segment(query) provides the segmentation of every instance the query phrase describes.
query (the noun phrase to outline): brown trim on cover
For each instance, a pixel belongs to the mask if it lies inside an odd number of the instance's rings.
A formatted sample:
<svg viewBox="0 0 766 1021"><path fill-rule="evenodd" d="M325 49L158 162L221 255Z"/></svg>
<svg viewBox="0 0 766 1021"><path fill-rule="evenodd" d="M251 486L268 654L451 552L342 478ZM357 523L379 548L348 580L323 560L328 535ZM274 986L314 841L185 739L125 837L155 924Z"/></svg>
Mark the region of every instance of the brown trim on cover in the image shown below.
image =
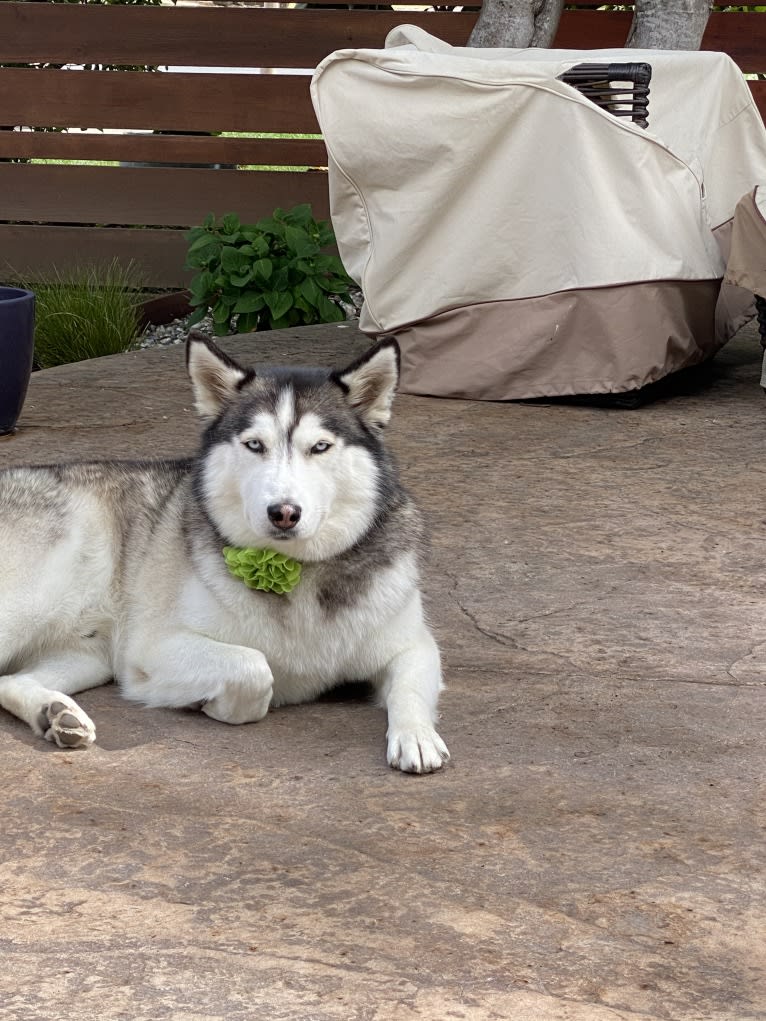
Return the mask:
<svg viewBox="0 0 766 1021"><path fill-rule="evenodd" d="M766 289L766 269L762 269L766 261L766 229L755 201L755 189L737 202L732 218L712 231L726 263L726 268L716 310L716 327L719 333L731 337L753 319L756 312L755 294L759 283ZM758 212L759 220L755 221L750 208L745 212L746 205ZM750 221L744 231L744 220Z"/></svg>
<svg viewBox="0 0 766 1021"><path fill-rule="evenodd" d="M394 332L402 350L401 392L470 399L501 400L623 392L638 389L680 369L702 362L713 355L727 338L716 338L714 322L720 279L700 281L664 281L556 293L542 297L477 304L445 312Z"/></svg>
<svg viewBox="0 0 766 1021"><path fill-rule="evenodd" d="M766 221L756 202L756 188L740 200L735 209L730 241L725 278L726 283L762 296L766 296Z"/></svg>

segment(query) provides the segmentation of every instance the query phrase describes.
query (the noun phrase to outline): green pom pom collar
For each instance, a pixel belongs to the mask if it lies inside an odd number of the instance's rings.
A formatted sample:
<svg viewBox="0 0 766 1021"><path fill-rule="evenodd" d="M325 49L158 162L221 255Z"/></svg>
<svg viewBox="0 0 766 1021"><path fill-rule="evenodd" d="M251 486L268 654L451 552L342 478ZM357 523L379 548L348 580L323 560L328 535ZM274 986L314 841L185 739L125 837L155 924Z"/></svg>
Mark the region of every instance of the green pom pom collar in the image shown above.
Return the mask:
<svg viewBox="0 0 766 1021"><path fill-rule="evenodd" d="M286 555L269 549L239 548L227 546L223 548L223 555L228 569L232 576L239 579L250 589L283 594L291 592L299 583L301 575L301 563Z"/></svg>

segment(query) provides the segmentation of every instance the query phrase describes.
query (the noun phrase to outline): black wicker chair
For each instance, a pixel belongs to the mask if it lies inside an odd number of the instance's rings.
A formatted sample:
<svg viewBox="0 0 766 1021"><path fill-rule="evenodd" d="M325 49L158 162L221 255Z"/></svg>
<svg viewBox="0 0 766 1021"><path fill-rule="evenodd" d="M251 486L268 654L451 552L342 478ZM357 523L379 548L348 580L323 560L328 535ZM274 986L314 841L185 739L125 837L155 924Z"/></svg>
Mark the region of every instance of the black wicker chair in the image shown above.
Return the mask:
<svg viewBox="0 0 766 1021"><path fill-rule="evenodd" d="M636 62L632 63L585 63L576 65L559 76L559 80L573 86L596 105L617 117L628 117L635 123L644 128L648 126L649 87L652 74L652 67L648 63Z"/></svg>

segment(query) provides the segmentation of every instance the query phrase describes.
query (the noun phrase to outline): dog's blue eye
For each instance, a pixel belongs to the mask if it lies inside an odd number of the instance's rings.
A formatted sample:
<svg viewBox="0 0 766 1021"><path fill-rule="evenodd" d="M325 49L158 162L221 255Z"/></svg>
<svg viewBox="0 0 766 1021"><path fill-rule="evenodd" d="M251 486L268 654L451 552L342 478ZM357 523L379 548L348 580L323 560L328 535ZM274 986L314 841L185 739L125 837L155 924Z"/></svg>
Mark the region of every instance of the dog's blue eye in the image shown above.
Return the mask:
<svg viewBox="0 0 766 1021"><path fill-rule="evenodd" d="M265 452L265 448L263 444L260 440L256 439L245 441L244 445L251 451L255 453L261 453Z"/></svg>
<svg viewBox="0 0 766 1021"><path fill-rule="evenodd" d="M327 451L331 448L332 444L326 441L319 441L312 447L310 452L313 454L319 454L323 453Z"/></svg>

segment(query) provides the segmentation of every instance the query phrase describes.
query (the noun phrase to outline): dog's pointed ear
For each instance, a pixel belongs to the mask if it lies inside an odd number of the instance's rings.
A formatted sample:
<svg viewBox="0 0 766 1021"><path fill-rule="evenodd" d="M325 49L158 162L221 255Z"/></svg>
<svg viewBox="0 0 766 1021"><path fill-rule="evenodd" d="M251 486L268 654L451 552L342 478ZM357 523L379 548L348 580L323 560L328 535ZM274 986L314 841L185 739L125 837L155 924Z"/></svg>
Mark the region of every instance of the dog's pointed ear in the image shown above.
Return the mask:
<svg viewBox="0 0 766 1021"><path fill-rule="evenodd" d="M392 404L399 381L400 361L399 345L393 336L385 336L376 345L345 369L333 373L333 378L344 391L350 404L366 425L375 428L384 428L390 420Z"/></svg>
<svg viewBox="0 0 766 1021"><path fill-rule="evenodd" d="M206 420L218 417L226 404L255 376L254 370L246 370L219 348L209 337L198 331L191 331L187 338L186 355L187 367L194 391L195 405L200 415Z"/></svg>

